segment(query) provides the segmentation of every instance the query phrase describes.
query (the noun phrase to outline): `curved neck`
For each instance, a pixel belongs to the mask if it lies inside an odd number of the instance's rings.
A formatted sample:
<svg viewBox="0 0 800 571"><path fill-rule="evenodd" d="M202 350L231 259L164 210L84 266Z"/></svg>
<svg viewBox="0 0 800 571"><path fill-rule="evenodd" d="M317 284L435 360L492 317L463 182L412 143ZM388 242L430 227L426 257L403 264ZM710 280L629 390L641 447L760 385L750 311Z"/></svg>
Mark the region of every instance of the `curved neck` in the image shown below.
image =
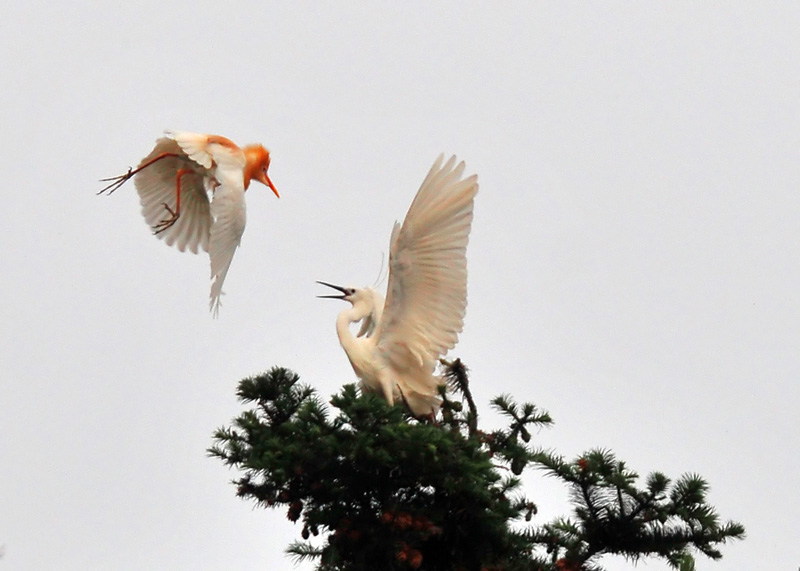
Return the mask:
<svg viewBox="0 0 800 571"><path fill-rule="evenodd" d="M360 302L341 312L338 316L336 322L337 335L341 344L353 366L358 374L363 364L367 358L367 346L374 341L370 339L358 338L353 335L349 328L350 324L360 320L366 316L371 310L369 304Z"/></svg>

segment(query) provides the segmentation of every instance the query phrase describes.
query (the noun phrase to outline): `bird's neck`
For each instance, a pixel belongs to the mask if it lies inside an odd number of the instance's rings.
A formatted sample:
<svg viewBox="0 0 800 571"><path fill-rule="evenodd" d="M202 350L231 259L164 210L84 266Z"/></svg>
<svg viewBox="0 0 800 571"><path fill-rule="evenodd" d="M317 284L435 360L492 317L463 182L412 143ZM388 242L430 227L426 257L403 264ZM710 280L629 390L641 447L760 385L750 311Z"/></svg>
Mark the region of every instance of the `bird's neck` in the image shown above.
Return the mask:
<svg viewBox="0 0 800 571"><path fill-rule="evenodd" d="M369 356L374 340L370 338L358 338L352 334L349 327L354 322L358 321L364 317L369 313L370 309L366 304L356 304L351 308L343 311L338 315L336 323L337 334L340 342L357 374L361 377L365 366L370 362Z"/></svg>

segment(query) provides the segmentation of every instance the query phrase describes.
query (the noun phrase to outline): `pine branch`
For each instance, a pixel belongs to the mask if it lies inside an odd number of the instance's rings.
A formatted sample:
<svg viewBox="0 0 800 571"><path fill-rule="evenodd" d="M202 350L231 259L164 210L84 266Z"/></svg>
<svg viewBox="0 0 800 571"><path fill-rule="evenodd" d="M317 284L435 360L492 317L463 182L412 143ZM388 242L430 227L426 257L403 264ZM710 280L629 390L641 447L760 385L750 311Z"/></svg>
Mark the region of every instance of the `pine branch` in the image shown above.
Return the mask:
<svg viewBox="0 0 800 571"><path fill-rule="evenodd" d="M706 503L707 483L697 475L685 475L669 488L669 480L660 473L651 474L646 480L646 490L635 488L637 474L629 470L608 451L592 450L570 464L557 456L543 452L536 453L536 461L551 474L568 483L572 491L577 521L561 520L545 526L531 538L536 542L548 536L553 552L563 553L567 560L582 565L604 554L619 554L633 560L646 556L661 557L675 567L689 565L691 547L713 559L718 559L722 555L715 546L730 539L743 539L744 527L732 521L720 527L716 511Z"/></svg>
<svg viewBox="0 0 800 571"><path fill-rule="evenodd" d="M443 395L441 422L419 421L400 404L391 407L374 394L361 395L354 385L347 385L326 404L295 373L279 367L239 383L239 400L251 406L228 426L217 429L209 453L241 473L234 481L239 496L264 507L286 510L286 518L301 525L302 542L291 543L287 551L297 560L315 560L319 571L406 570L601 571L597 561L603 554L618 554L634 561L643 557L661 557L677 569L692 570L692 549L717 560L721 555L717 547L729 539L742 539L745 530L735 521L720 525L717 514L707 501L708 484L697 475L685 475L673 483L660 472L648 475L643 490L637 487L638 475L606 450L591 450L574 461L530 447L532 427L550 426L552 418L532 404L517 404L508 396L497 397L491 404L507 418L509 426L486 433L478 428L478 410L470 393L467 368L458 360L443 365L452 393ZM573 516L541 525L522 527L536 515L536 505L522 494L518 475L527 467L538 466L567 484L574 504ZM462 396L467 405L452 398L453 394Z"/></svg>

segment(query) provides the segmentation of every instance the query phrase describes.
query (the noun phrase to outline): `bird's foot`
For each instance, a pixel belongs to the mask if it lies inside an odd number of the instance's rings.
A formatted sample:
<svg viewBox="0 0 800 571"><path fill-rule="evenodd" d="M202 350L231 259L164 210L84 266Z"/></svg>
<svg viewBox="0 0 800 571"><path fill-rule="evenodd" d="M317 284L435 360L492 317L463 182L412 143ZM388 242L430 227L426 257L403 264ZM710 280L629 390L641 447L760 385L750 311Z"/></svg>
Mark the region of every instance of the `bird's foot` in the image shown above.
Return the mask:
<svg viewBox="0 0 800 571"><path fill-rule="evenodd" d="M171 216L160 221L153 227L154 235L156 235L166 230L176 223L179 217L179 213L177 210L173 210L167 203L162 203L167 212Z"/></svg>
<svg viewBox="0 0 800 571"><path fill-rule="evenodd" d="M398 387L401 399L410 415L414 418L419 422L424 423L430 423L434 425L438 425L436 418L436 412L433 408L428 414L416 414L413 410L406 397L402 390Z"/></svg>
<svg viewBox="0 0 800 571"><path fill-rule="evenodd" d="M428 414L414 415L418 422L424 423L428 423L434 426L441 426L441 423L437 420L436 416L436 412L432 409Z"/></svg>
<svg viewBox="0 0 800 571"><path fill-rule="evenodd" d="M101 182L110 182L107 186L100 190L97 194L102 194L107 192L109 195L119 188L136 173L130 166L126 174L99 180Z"/></svg>

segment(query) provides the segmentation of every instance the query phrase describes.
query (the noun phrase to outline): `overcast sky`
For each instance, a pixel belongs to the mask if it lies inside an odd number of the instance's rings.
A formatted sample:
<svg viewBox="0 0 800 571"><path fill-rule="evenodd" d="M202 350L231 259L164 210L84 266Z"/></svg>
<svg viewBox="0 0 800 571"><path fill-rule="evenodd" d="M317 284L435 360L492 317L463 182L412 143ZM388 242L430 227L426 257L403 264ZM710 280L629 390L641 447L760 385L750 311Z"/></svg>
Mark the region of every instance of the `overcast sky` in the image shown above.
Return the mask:
<svg viewBox="0 0 800 571"><path fill-rule="evenodd" d="M800 563L800 438L798 431L800 356L800 4L793 2L682 3L678 2L371 3L238 2L77 2L5 2L0 9L0 158L6 180L1 211L0 392L0 567L14 570L293 569L282 549L301 532L279 512L266 512L236 498L230 470L206 455L213 431L243 410L234 397L238 380L276 365L291 367L326 398L355 377L335 335L334 320L343 303L314 298L325 291L314 280L362 286L377 280L394 220L401 219L437 154L457 154L480 181L469 250L469 305L462 340L452 353L467 363L487 429L497 425L486 404L501 392L549 409L556 426L537 435L538 442L572 457L591 447L609 447L641 474L698 472L711 483L710 501L723 517L744 523L749 538L724 547L721 564L700 560L700 569L796 569ZM148 153L165 128L222 134L241 144L259 141L272 151L271 177L283 198L256 184L248 193L248 226L227 278L219 320L208 314L208 257L170 249L150 235L131 184L109 197L95 195L101 178L122 173ZM540 524L567 511L567 491L533 474L528 493L541 507ZM621 559L604 560L613 571L633 568Z"/></svg>

